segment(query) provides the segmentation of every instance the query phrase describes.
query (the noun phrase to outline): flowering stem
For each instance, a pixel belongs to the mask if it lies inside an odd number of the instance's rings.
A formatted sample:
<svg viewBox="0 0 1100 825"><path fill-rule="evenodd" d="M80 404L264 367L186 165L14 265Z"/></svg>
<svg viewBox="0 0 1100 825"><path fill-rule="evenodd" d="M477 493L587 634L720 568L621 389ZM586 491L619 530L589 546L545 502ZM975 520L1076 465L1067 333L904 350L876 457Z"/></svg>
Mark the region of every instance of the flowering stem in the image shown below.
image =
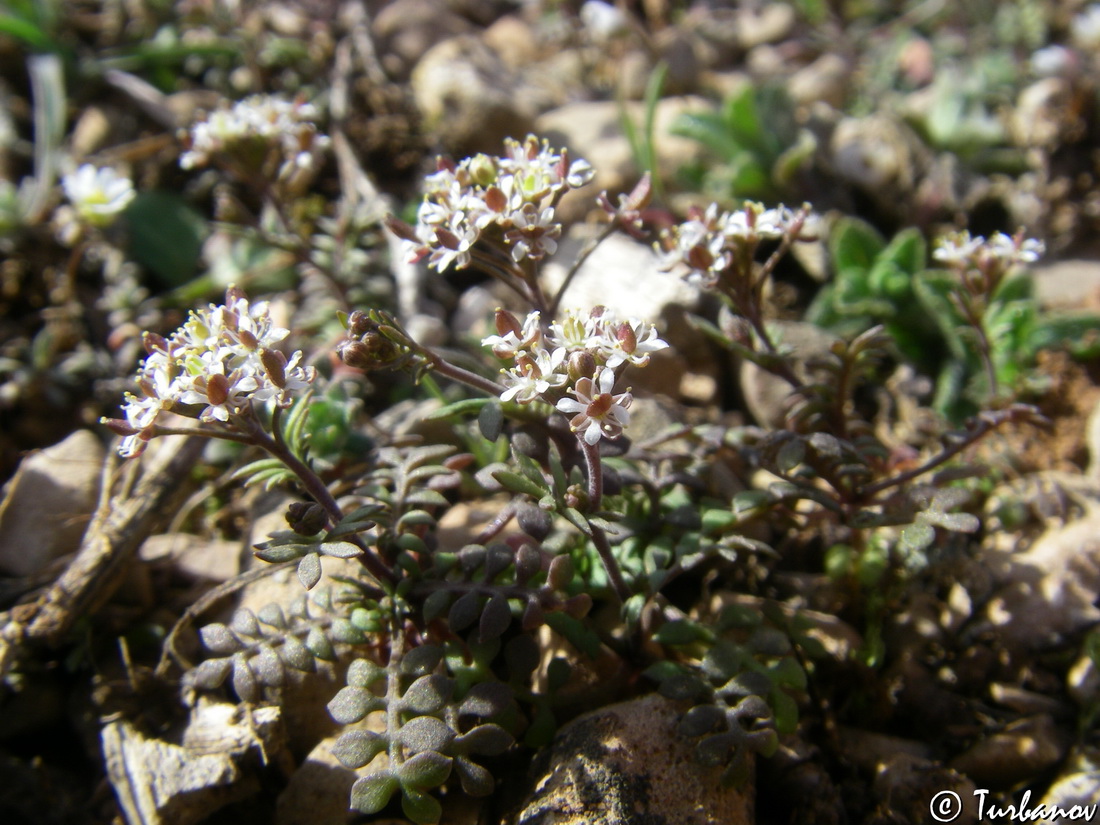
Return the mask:
<svg viewBox="0 0 1100 825"><path fill-rule="evenodd" d="M620 601L625 602L631 595L604 531L599 526L589 523L593 542L599 554L610 581ZM597 444L590 444L582 438L577 439L582 448L586 463L588 482L588 511L593 512L598 510L601 504L603 488L601 463Z"/></svg>
<svg viewBox="0 0 1100 825"><path fill-rule="evenodd" d="M599 455L598 444L590 444L582 438L577 439L582 448L586 463L588 487L588 508L592 511L597 511L601 507L603 486L602 479L602 466Z"/></svg>
<svg viewBox="0 0 1100 825"><path fill-rule="evenodd" d="M499 396L502 390L500 385L493 381L449 362L430 350L425 348L419 350L420 354L427 358L436 372L452 380L460 382L493 396Z"/></svg>
<svg viewBox="0 0 1100 825"><path fill-rule="evenodd" d="M305 489L325 510L334 526L342 520L344 515L328 488L316 473L290 450L280 437L274 438L265 431L258 421L254 408L249 408L249 415L237 417L237 422L252 438L252 442L280 461L297 476ZM356 536L349 536L348 540L360 547L364 552L357 559L380 583L396 583L396 575ZM273 428L277 430L278 417L273 417Z"/></svg>

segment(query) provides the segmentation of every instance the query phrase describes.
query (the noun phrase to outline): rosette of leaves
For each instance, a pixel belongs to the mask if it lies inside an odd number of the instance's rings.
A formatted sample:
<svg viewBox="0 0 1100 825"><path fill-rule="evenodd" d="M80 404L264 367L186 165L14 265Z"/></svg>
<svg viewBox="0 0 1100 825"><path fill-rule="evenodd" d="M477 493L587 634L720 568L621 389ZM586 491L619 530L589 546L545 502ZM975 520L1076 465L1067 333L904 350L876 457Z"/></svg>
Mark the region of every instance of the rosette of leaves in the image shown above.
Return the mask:
<svg viewBox="0 0 1100 825"><path fill-rule="evenodd" d="M934 373L944 353L944 344L935 320L916 296L915 280L926 268L927 255L926 244L918 229L905 229L887 242L875 228L856 218L846 216L835 222L829 235L828 246L834 279L821 289L807 313L805 319L844 338L853 338L877 325L882 326L903 358L930 374Z"/></svg>
<svg viewBox="0 0 1100 825"><path fill-rule="evenodd" d="M695 761L706 767L723 767L723 781L736 784L749 778L750 754L772 755L778 745L778 734L793 732L798 722L798 705L788 691L803 691L806 686L806 675L794 653L788 633L766 621L760 612L732 606L724 610L715 623L706 625L685 619L672 620L659 628L652 638L676 654L648 668L647 675L659 683L659 691L668 698L692 703L679 723L680 734L695 740Z"/></svg>
<svg viewBox="0 0 1100 825"><path fill-rule="evenodd" d="M514 737L492 719L505 713L513 699L506 685L498 682L478 683L462 691L457 680L446 673L446 654L442 646L425 644L404 651L395 643L386 667L365 659L358 659L349 666L346 686L330 701L329 710L336 722L353 726L375 713L382 714L383 722L376 731L358 727L343 732L333 749L341 763L356 770L369 769L351 788L350 807L369 815L383 810L395 793L400 792L404 814L418 824L438 822L443 809L432 793L455 774L465 792L476 797L490 794L495 786L491 773L477 761L481 757L499 755L512 746Z"/></svg>

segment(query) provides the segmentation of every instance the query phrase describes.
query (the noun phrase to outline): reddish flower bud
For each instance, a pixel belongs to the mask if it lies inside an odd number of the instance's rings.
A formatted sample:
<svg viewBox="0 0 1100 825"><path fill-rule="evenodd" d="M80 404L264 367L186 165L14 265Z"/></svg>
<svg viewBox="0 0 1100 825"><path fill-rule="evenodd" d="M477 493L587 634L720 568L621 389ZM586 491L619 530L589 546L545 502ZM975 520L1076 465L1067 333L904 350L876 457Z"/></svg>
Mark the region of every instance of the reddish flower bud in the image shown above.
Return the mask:
<svg viewBox="0 0 1100 825"><path fill-rule="evenodd" d="M435 235L440 244L446 248L452 250L458 250L460 246L459 239L455 234L444 228L436 228Z"/></svg>
<svg viewBox="0 0 1100 825"><path fill-rule="evenodd" d="M286 385L285 369L287 362L286 357L279 351L264 348L260 354L260 358L266 372L273 384L280 389L284 389Z"/></svg>
<svg viewBox="0 0 1100 825"><path fill-rule="evenodd" d="M571 381L574 383L583 378L591 379L595 372L597 365L594 356L588 350L579 350L570 354L567 364L567 373Z"/></svg>
<svg viewBox="0 0 1100 825"><path fill-rule="evenodd" d="M633 354L637 347L637 338L632 326L626 322L622 322L616 327L615 334L623 351L629 355Z"/></svg>
<svg viewBox="0 0 1100 825"><path fill-rule="evenodd" d="M347 327L350 334L358 338L363 335L375 326L366 313L360 310L355 310L347 317Z"/></svg>
<svg viewBox="0 0 1100 825"><path fill-rule="evenodd" d="M495 312L494 321L498 335L504 336L510 333L516 334L517 338L522 336L522 327L517 318L510 312L498 307Z"/></svg>
<svg viewBox="0 0 1100 825"><path fill-rule="evenodd" d="M384 223L389 230L400 239L414 242L419 241L412 226L391 214L387 214L384 219Z"/></svg>
<svg viewBox="0 0 1100 825"><path fill-rule="evenodd" d="M152 354L157 351L162 352L167 352L168 344L166 339L158 334L147 331L143 333L142 342L147 354Z"/></svg>
<svg viewBox="0 0 1100 825"><path fill-rule="evenodd" d="M212 406L219 406L225 403L229 397L229 383L227 377L216 372L208 377L206 383L206 394Z"/></svg>
<svg viewBox="0 0 1100 825"><path fill-rule="evenodd" d="M106 418L100 418L100 423L116 434L122 436L130 436L138 434L140 431L133 427L126 421L122 419Z"/></svg>
<svg viewBox="0 0 1100 825"><path fill-rule="evenodd" d="M486 192L484 196L484 202L491 210L497 213L502 213L507 207L508 203L507 198L502 191L497 186L492 186Z"/></svg>

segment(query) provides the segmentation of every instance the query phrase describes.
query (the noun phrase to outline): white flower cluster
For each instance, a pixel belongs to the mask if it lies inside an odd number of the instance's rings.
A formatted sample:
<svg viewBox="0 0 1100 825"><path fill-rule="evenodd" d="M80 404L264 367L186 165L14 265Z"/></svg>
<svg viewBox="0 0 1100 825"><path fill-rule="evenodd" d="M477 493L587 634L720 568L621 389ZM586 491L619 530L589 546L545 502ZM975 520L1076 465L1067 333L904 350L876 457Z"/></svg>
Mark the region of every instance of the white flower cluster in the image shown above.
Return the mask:
<svg viewBox="0 0 1100 825"><path fill-rule="evenodd" d="M970 232L962 231L940 239L933 253L933 258L953 268L962 270L975 269L984 272L994 268L1003 272L1015 266L1035 263L1045 251L1044 243L1035 239L1025 238L1022 233L1012 236L999 232L994 233L988 240L982 236L971 237Z"/></svg>
<svg viewBox="0 0 1100 825"><path fill-rule="evenodd" d="M102 227L110 225L129 204L136 194L131 180L108 167L98 168L90 164L85 164L63 177L61 183L66 196L81 219L93 226Z"/></svg>
<svg viewBox="0 0 1100 825"><path fill-rule="evenodd" d="M187 169L205 165L216 155L226 155L253 162L263 160L273 146L281 153L282 164L279 174L286 174L296 169L309 169L315 164L320 154L329 144L329 138L318 131L314 121L320 116L315 106L302 100L291 101L275 96L254 95L236 103L231 107L219 108L192 126L187 140L189 149L180 156L180 166Z"/></svg>
<svg viewBox="0 0 1100 825"><path fill-rule="evenodd" d="M155 433L156 419L163 410L174 410L207 421L226 421L253 402L273 399L281 406L288 406L292 394L307 389L316 376L316 368L301 366L302 351L296 351L289 359L273 347L289 333L273 324L267 302L251 304L239 289L229 288L225 304L192 311L186 323L168 339L147 333L144 340L148 354L136 376L141 395L127 393L123 410L126 421L106 421L125 436L119 450L124 457L138 456Z"/></svg>
<svg viewBox="0 0 1100 825"><path fill-rule="evenodd" d="M734 264L739 253L747 248L751 249L762 240L778 239L797 229L799 238L809 238L815 230L810 223L816 224L816 218L805 211L797 212L783 205L772 208L753 202L746 202L741 210L719 213L717 204L711 204L705 212L696 209L687 221L664 231L657 246L663 269L668 270L686 266L689 278L700 281L703 286L709 288L716 285L722 273Z"/></svg>
<svg viewBox="0 0 1100 825"><path fill-rule="evenodd" d="M539 311L531 312L522 324L509 312L497 309L495 322L498 334L482 340L498 357L513 359L513 367L501 371L507 388L501 393L501 399L525 404L537 400L553 403L559 411L571 415L571 430L582 433L587 444L596 444L601 437L617 438L629 422L630 390L615 395L613 390L619 368L627 364L646 366L652 353L668 347L651 324L637 319L619 321L607 307L596 307L587 316L575 311L568 312L565 320L543 327Z"/></svg>
<svg viewBox="0 0 1100 825"><path fill-rule="evenodd" d="M407 240L411 261L427 258L428 266L442 271L452 265L462 269L470 264L472 247L488 227L496 227L511 250L512 258L517 262L526 258L538 260L556 251L562 225L555 222L555 206L565 192L586 185L594 176L594 169L583 159L570 160L567 150L552 151L547 142L530 135L522 142L510 139L505 142L506 153L499 157L480 154L454 165L440 160L438 172L427 178L427 191L418 212L415 238Z"/></svg>

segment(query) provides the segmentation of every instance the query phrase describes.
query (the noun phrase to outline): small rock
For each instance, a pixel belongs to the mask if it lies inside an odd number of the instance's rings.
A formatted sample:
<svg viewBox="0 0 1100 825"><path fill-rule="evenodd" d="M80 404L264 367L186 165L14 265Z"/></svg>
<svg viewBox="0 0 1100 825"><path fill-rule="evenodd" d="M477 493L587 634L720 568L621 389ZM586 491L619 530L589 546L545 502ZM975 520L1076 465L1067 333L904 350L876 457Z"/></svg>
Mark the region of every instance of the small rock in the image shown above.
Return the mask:
<svg viewBox="0 0 1100 825"><path fill-rule="evenodd" d="M951 768L965 774L981 787L1003 789L1028 780L1058 763L1064 757L1069 745L1068 732L1059 730L1051 716L1043 714L1014 721L1003 730L980 741L950 762Z"/></svg>
<svg viewBox="0 0 1100 825"><path fill-rule="evenodd" d="M630 190L640 176L630 145L622 129L622 111L619 104L613 101L571 103L542 113L535 121L536 134L548 139L553 146L567 146L573 155L587 160L596 171L596 177L591 184L565 200L559 213L567 220L580 218L592 208L594 195L604 189L613 194ZM698 142L669 134L669 126L681 113L713 108L709 102L700 96L668 97L660 101L654 114L654 136L658 167L661 175L671 176L684 166L701 158L703 150ZM626 104L626 112L636 125L643 123L644 109L642 102L632 101Z"/></svg>
<svg viewBox="0 0 1100 825"><path fill-rule="evenodd" d="M1021 91L1011 112L1010 129L1016 143L1025 146L1049 147L1064 140L1067 129L1066 114L1072 95L1069 81L1060 77L1047 77L1028 86Z"/></svg>
<svg viewBox="0 0 1100 825"><path fill-rule="evenodd" d="M1094 705L1100 697L1100 674L1091 656L1083 655L1070 667L1066 677L1067 691L1072 699L1084 709Z"/></svg>
<svg viewBox="0 0 1100 825"><path fill-rule="evenodd" d="M388 74L396 80L407 79L414 65L435 45L450 38L473 31L472 25L450 9L447 0L394 0L383 5L372 22L372 32L377 50Z"/></svg>
<svg viewBox="0 0 1100 825"><path fill-rule="evenodd" d="M838 123L831 140L834 167L841 176L869 191L886 195L885 191L910 191L915 179L914 138L902 124L887 116L873 116L864 118L846 118Z"/></svg>
<svg viewBox="0 0 1100 825"><path fill-rule="evenodd" d="M139 556L143 561L155 563L170 562L175 569L192 579L220 582L230 580L241 572L243 552L241 542L204 538L191 534L177 532L150 536L140 547Z"/></svg>
<svg viewBox="0 0 1100 825"><path fill-rule="evenodd" d="M532 64L538 55L537 40L534 32L529 24L516 15L505 15L492 24L482 35L483 41L498 54L503 63L511 69L517 69Z"/></svg>
<svg viewBox="0 0 1100 825"><path fill-rule="evenodd" d="M1086 813L1090 810L1095 811L1100 804L1100 753L1094 748L1083 748L1068 759L1059 776L1051 785L1041 800L1041 804L1052 807L1057 806L1067 813L1065 817L1050 818L1051 825L1062 825L1066 822L1081 821L1090 821L1093 817ZM1073 806L1082 806L1075 811Z"/></svg>
<svg viewBox="0 0 1100 825"><path fill-rule="evenodd" d="M845 59L834 53L826 53L809 65L796 72L788 82L787 91L794 102L806 105L823 102L837 109L841 108L850 87L849 82L851 68Z"/></svg>
<svg viewBox="0 0 1100 825"><path fill-rule="evenodd" d="M681 707L657 694L603 708L579 717L558 731L552 744L535 759L531 789L519 811L506 821L511 825L617 825L645 822L654 825L746 825L754 821L752 783L741 789L721 786L721 768L702 768L693 762L691 742L677 733Z"/></svg>
<svg viewBox="0 0 1100 825"><path fill-rule="evenodd" d="M1080 309L1100 310L1100 261L1073 259L1047 264L1041 264L1032 268L1032 281L1036 298L1044 308L1053 310Z"/></svg>
<svg viewBox="0 0 1100 825"><path fill-rule="evenodd" d="M524 103L529 99L522 92L518 77L504 62L499 54L473 35L462 35L434 45L419 61L412 74L411 87L415 102L424 118L425 126L435 133L448 152L460 158L481 152L499 153L504 139L510 136L521 140L532 128L535 111Z"/></svg>
<svg viewBox="0 0 1100 825"><path fill-rule="evenodd" d="M99 440L88 430L78 430L59 443L28 455L19 466L14 476L6 486L3 500L0 504L0 574L14 577L27 576L43 570L54 560L76 551L94 510L98 496L104 449Z"/></svg>
<svg viewBox="0 0 1100 825"><path fill-rule="evenodd" d="M737 10L736 34L739 46L744 49L750 49L758 45L775 43L788 37L792 31L797 18L794 6L784 3L771 3L763 6L743 6Z"/></svg>
<svg viewBox="0 0 1100 825"><path fill-rule="evenodd" d="M673 273L661 271L658 258L652 247L620 233L614 233L602 242L586 260L568 286L560 307L586 310L606 303L620 317L634 317L650 321L658 320L666 307L675 304L691 306L698 300L698 291ZM577 226L562 239L556 259L545 266L543 273L552 295L564 281L568 264L575 260L583 246L592 236L593 228L589 226Z"/></svg>

